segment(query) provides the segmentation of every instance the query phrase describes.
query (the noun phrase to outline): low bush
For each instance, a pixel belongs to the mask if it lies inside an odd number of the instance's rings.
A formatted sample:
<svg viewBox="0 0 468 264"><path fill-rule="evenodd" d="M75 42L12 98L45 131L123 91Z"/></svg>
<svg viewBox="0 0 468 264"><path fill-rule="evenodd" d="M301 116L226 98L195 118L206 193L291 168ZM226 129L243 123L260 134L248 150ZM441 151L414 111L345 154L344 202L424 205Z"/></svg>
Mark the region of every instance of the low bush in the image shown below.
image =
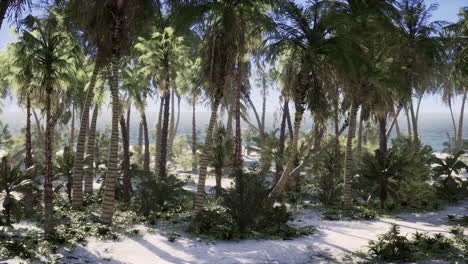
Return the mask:
<svg viewBox="0 0 468 264"><path fill-rule="evenodd" d="M195 215L190 224L188 230L190 233L207 235L209 237L220 240L229 240L237 238L239 234L239 231L235 222L231 215L227 212L225 208L221 207L208 207L203 209L203 211Z"/></svg>
<svg viewBox="0 0 468 264"><path fill-rule="evenodd" d="M326 208L322 216L322 219L327 220L342 220L346 221L357 220L368 220L377 219L378 215L377 211L364 207L358 206L349 209L339 208Z"/></svg>
<svg viewBox="0 0 468 264"><path fill-rule="evenodd" d="M388 261L414 261L424 259L463 260L468 240L462 236L457 234L452 238L447 237L439 233L433 235L417 232L413 234L411 239L409 239L405 236L401 235L399 227L397 225L393 225L388 232L379 236L378 241L369 241L369 255L374 259L387 262Z"/></svg>

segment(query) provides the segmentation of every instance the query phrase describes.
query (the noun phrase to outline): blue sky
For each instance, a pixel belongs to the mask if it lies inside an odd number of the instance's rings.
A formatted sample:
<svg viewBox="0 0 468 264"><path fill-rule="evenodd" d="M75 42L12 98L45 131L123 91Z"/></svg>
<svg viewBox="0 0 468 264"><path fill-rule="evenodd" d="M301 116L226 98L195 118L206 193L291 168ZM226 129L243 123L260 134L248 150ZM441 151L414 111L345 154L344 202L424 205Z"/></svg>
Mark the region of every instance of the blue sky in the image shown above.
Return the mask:
<svg viewBox="0 0 468 264"><path fill-rule="evenodd" d="M454 22L458 19L457 14L460 8L468 5L468 0L426 0L426 4L438 4L439 8L433 13L432 20L442 20L450 22ZM448 112L448 108L441 102L440 95L427 95L423 100L421 107L421 112ZM267 107L267 111L271 112L279 110L278 91L270 89ZM9 31L8 25L5 21L0 31L0 50L3 50L8 42L12 41L12 37ZM259 89L255 89L255 86L251 94L253 100L257 107L261 107L261 101ZM14 101L7 100L3 106L4 111L19 111ZM457 99L454 105L454 111L457 112L461 103L461 98ZM190 111L191 107L184 101L182 104L182 111ZM155 110L157 108L150 102L148 102L149 111ZM202 111L208 111L208 108L204 107L200 107Z"/></svg>

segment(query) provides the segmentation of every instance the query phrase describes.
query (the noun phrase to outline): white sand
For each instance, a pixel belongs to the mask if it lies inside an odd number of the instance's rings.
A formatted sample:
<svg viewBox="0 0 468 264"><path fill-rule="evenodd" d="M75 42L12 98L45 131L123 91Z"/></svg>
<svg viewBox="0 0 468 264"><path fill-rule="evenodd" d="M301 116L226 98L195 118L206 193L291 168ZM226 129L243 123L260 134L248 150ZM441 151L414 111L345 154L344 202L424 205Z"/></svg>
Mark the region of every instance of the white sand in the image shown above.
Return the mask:
<svg viewBox="0 0 468 264"><path fill-rule="evenodd" d="M315 234L290 240L246 240L238 242L217 242L211 243L201 242L187 236L182 231L177 232L183 235L174 242L170 242L161 233L169 230L157 229L156 233L148 233L145 226L136 226L144 232L144 236L124 238L116 241L101 241L91 238L86 246L80 246L74 251L73 256L78 257L83 261L88 260L92 263L213 263L227 264L234 263L333 263L332 258L339 263L354 263L350 260L342 259L349 253L359 250L365 251L369 240L375 240L379 234L387 232L392 223L399 225L403 234L407 234L416 232L447 233L449 228L446 226L448 214L467 214L468 199L456 205L437 212L423 213L407 213L398 215L395 219L386 218L369 221L326 221L320 220L320 215L313 210L303 210L295 223L299 225L314 225L319 228Z"/></svg>

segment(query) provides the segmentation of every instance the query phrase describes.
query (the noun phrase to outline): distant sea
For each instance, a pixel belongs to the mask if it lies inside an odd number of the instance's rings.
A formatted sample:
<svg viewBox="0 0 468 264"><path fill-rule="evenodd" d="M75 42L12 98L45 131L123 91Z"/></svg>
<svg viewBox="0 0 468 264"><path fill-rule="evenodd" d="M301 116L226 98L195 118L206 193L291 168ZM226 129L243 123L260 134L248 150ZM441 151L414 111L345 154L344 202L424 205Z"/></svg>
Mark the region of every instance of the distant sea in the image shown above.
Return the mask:
<svg viewBox="0 0 468 264"><path fill-rule="evenodd" d="M450 115L449 113L435 113L421 112L418 123L420 136L423 143L431 146L436 151L441 151L443 148L443 142L447 141L447 132L453 137L453 128ZM0 119L4 124L7 123L12 134L19 133L21 128L23 128L25 123L25 115L21 112L4 112L0 114ZM188 112L181 112L178 134L187 134L191 135L192 125L192 113ZM202 141L204 132L209 120L209 113L205 112L197 112L197 125L198 139ZM131 115L131 144L137 144L138 137L139 114L134 110ZM266 128L269 130L279 127L279 114L275 113L267 113L266 118ZM98 129L103 131L106 127L110 127L110 114L106 113L98 118ZM154 130L157 113L153 112L147 112L148 124L150 129ZM310 117L306 117L303 121L302 126L302 131L313 128L313 121ZM407 123L405 115L399 118L399 125L402 133L407 131ZM468 139L468 113L466 113L464 118L463 137ZM253 114L250 114L250 119L253 124L257 124ZM455 115L457 126L458 124L458 112ZM78 131L79 126L77 117L76 128ZM32 123L34 129L35 123L33 118ZM242 126L245 127L246 123L242 122ZM150 140L154 143L153 135Z"/></svg>

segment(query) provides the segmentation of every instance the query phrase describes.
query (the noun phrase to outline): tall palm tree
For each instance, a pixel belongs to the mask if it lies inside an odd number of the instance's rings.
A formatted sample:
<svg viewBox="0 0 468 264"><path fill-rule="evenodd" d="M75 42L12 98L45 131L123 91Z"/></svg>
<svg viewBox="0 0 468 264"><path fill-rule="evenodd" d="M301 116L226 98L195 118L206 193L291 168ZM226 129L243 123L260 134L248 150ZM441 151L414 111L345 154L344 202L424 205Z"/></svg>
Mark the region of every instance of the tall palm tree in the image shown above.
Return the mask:
<svg viewBox="0 0 468 264"><path fill-rule="evenodd" d="M38 19L32 16L28 16L24 21L25 29L23 31L18 43L19 48L17 56L23 56L26 54L34 68L38 70L41 86L40 94L45 97L44 107L46 114L45 151L44 178L44 230L47 235L51 235L55 232L54 228L53 209L53 199L52 180L53 176L52 151L52 145L54 141L54 132L56 123L62 111L61 106L64 106L60 101L60 92L66 87L64 81L67 80L71 70L77 66L72 63L77 61L72 57L78 52L78 48L74 43L70 35L63 30L62 18L57 13L51 13L44 19Z"/></svg>

